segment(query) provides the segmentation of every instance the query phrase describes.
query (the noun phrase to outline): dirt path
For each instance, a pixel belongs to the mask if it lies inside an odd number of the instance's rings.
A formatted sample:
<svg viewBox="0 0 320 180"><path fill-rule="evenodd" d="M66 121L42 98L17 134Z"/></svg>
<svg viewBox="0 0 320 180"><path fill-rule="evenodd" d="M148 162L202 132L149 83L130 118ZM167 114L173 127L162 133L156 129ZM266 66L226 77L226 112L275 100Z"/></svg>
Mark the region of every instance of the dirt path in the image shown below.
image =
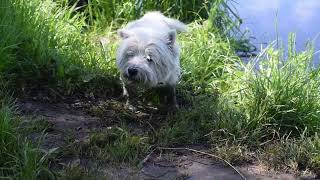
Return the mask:
<svg viewBox="0 0 320 180"><path fill-rule="evenodd" d="M81 153L65 152L70 150L70 144L76 144L80 142L86 142L90 133L105 128L107 128L119 122L117 111L109 106L103 106L107 108L103 112L103 118L92 115L87 109L92 109L92 104L106 104L98 101L84 103L76 100L68 103L51 103L32 100L20 100L17 105L21 112L20 114L26 122L32 119L37 119L41 121L46 121L47 129L42 148L47 150L57 148L61 149L60 153L52 160L52 168L57 169L61 169L69 164L76 164L84 168L95 168L100 173L101 177L107 177L113 179L207 179L215 179L232 180L243 179L233 168L225 165L218 160L204 155L184 150L171 150L155 152L151 154L143 165L139 168L125 165L121 166L114 166L106 164L101 166L95 164L96 159L90 159L81 156ZM247 165L240 167L235 167L248 179L289 179L302 179L290 174L271 172L260 166L256 165ZM34 139L40 138L41 132L33 132L30 136ZM111 99L107 104L113 102ZM77 151L76 147L73 151Z"/></svg>

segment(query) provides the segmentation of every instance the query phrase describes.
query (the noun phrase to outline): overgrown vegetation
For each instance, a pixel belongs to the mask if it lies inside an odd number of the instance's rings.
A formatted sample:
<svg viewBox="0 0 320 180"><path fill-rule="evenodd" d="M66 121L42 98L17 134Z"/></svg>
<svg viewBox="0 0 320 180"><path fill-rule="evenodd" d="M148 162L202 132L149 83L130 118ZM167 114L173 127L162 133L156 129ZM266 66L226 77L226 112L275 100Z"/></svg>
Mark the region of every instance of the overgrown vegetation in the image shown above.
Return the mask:
<svg viewBox="0 0 320 180"><path fill-rule="evenodd" d="M235 52L241 50L250 52L250 45L246 40L234 38L239 24L239 19L228 7L225 0L199 1L177 1L168 0L162 1L135 1L131 0L113 1L91 0L82 7L73 6L75 1L60 0L56 1L48 0L1 0L0 5L0 74L9 88L0 88L0 156L0 177L12 177L16 179L34 179L41 175L52 176L47 166L47 157L20 135L22 132L18 131L19 122L14 114L15 110L13 101L5 90L10 89L19 96L23 92L47 90L56 94L73 94L84 90L98 95L102 92L108 96L119 94L118 73L114 65L117 42L115 30L127 22L140 16L146 11L156 9L189 23L187 33L178 36L182 47L181 60L183 75L177 92L186 102L177 113L168 115L158 122L149 125L152 130L137 134L127 121L134 115L128 114L117 107L118 118L123 123L91 133L87 144L75 144L73 154L93 157L102 162L122 163L127 162L138 164L151 147L164 146L187 146L191 144L200 144L209 147L211 151L232 162L247 162L258 160L272 167L280 169L301 170L311 169L316 172L320 169L320 150L318 134L320 119L319 69L312 66L313 51L311 45L305 52L297 53L294 47L294 36L290 39L288 53L283 49L276 49L271 46L262 51L251 63L243 64ZM84 176L91 177L86 170L71 167L66 169L61 178L78 178ZM110 111L98 110L96 114L103 116ZM48 126L44 122L35 126ZM39 129L33 126L24 130ZM136 120L141 118L134 114Z"/></svg>
<svg viewBox="0 0 320 180"><path fill-rule="evenodd" d="M1 31L5 38L3 44L6 56L1 56L1 73L8 79L15 82L18 87L26 87L31 84L36 85L36 88L53 85L56 90L59 86L67 93L73 92L77 88L92 80L104 78L106 82L113 81L112 74L117 75L113 63L113 55L114 47L109 45L107 49L102 49L98 43L95 43L89 39L88 35L81 32L86 25L82 15L74 14L72 8L61 7L49 0L43 1L38 0L26 1L2 1L4 11L1 11L1 20L3 21ZM8 54L10 55L7 59Z"/></svg>
<svg viewBox="0 0 320 180"><path fill-rule="evenodd" d="M227 8L226 2L223 0L207 0L175 1L170 0L156 1L130 0L123 0L117 1L113 0L109 1L99 0L82 0L78 1L72 0L69 1L65 0L58 0L59 3L64 5L68 4L71 5L76 4L78 7L78 11L84 12L87 16L87 23L95 28L105 28L111 26L118 26L123 24L127 22L138 18L146 12L151 11L160 11L164 13L169 16L177 18L184 22L189 23L197 19L207 19L210 15L210 9L212 13L216 15L220 15L216 19L215 23L220 23L220 27L223 28L227 27L230 23L229 16L225 17L228 13L225 8ZM222 25L223 21L225 24Z"/></svg>

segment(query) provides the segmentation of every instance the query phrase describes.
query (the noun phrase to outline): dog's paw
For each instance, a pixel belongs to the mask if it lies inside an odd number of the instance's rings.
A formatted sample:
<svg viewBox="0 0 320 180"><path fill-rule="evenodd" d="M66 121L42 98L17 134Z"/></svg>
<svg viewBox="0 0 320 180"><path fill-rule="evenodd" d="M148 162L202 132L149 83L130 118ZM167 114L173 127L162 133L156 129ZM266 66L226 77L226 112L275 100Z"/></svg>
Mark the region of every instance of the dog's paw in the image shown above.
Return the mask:
<svg viewBox="0 0 320 180"><path fill-rule="evenodd" d="M127 109L128 109L132 112L136 112L137 110L138 109L134 106L130 104L126 104Z"/></svg>
<svg viewBox="0 0 320 180"><path fill-rule="evenodd" d="M178 104L175 104L174 107L175 110L179 110L180 108Z"/></svg>

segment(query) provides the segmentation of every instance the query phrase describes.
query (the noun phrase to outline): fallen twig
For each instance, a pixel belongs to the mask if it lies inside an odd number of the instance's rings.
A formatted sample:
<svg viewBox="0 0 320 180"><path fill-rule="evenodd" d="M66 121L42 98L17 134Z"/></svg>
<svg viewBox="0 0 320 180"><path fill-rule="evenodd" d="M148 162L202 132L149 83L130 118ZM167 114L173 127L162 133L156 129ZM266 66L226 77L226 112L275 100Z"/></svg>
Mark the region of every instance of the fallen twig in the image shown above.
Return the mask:
<svg viewBox="0 0 320 180"><path fill-rule="evenodd" d="M226 160L218 156L205 152L189 148L171 148L159 147L156 149L163 150L185 150L201 154L216 158L222 161L232 168L235 171L242 177L242 179L246 180L246 177L237 169L230 163Z"/></svg>
<svg viewBox="0 0 320 180"><path fill-rule="evenodd" d="M153 153L157 148L155 148L140 162L139 167L139 169L142 169L143 165L147 162Z"/></svg>

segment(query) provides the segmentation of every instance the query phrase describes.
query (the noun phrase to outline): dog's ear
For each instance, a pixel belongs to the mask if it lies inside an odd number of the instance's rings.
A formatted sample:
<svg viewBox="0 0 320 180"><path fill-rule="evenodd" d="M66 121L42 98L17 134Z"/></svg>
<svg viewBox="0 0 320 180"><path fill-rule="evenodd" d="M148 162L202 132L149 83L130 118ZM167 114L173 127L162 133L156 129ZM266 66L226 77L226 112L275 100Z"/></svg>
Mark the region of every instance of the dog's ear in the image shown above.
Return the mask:
<svg viewBox="0 0 320 180"><path fill-rule="evenodd" d="M119 29L117 32L119 36L123 39L127 39L130 35L131 34L127 31L123 29Z"/></svg>
<svg viewBox="0 0 320 180"><path fill-rule="evenodd" d="M172 30L168 32L167 37L167 44L171 46L174 45L175 41L176 41L176 37L177 35L176 30Z"/></svg>

